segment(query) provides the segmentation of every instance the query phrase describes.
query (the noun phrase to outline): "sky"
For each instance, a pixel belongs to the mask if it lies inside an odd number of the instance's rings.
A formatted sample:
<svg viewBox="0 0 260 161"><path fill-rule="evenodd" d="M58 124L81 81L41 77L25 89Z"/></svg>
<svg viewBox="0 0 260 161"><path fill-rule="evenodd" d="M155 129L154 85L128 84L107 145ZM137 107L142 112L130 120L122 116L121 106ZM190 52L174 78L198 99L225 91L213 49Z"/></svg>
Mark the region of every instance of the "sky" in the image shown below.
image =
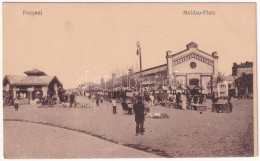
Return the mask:
<svg viewBox="0 0 260 161"><path fill-rule="evenodd" d="M56 75L63 84L65 88L75 88L78 84L84 82L87 78L89 81L98 80L105 76L111 76L111 71L126 70L132 66L136 69L139 69L139 58L136 54L136 41L139 41L142 49L142 61L143 69L152 67L166 63L166 51L170 50L174 53L184 50L187 44L193 41L198 44L199 49L210 54L215 51L218 52L219 60L219 71L227 75L231 74L233 62L239 63L247 61L252 61L256 62L256 24L255 3L3 3L3 75L24 75L24 72L35 68L43 71L49 75ZM183 15L184 10L207 11L214 11L216 15ZM32 16L23 14L23 10L30 11L42 11L42 15Z"/></svg>

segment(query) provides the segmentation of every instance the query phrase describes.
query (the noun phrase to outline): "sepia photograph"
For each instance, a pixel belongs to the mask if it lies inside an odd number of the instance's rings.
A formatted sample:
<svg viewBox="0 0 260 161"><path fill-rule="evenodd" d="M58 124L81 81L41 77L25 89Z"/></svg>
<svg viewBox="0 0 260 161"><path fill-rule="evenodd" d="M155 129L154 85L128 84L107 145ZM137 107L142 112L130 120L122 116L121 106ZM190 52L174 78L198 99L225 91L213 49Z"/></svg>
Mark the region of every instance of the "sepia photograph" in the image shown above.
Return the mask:
<svg viewBox="0 0 260 161"><path fill-rule="evenodd" d="M28 3L2 2L2 111L3 159L82 159L141 158L209 158L254 157L258 156L257 95L257 49L256 2L238 3L138 3L134 2L122 3L49 3Z"/></svg>

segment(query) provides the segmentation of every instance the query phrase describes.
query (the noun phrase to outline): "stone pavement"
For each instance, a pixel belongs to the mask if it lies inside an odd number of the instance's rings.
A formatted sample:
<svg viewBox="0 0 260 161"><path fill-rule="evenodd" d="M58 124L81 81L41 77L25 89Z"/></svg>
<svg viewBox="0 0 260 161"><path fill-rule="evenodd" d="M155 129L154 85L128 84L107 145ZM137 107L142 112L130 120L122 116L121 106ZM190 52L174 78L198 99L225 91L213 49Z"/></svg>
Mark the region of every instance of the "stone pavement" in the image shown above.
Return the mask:
<svg viewBox="0 0 260 161"><path fill-rule="evenodd" d="M106 141L86 134L75 131L65 129L56 127L33 123L16 121L4 121L4 157L7 159L31 159L48 158L52 159L73 158L119 158L158 158L159 156L142 151L131 148Z"/></svg>

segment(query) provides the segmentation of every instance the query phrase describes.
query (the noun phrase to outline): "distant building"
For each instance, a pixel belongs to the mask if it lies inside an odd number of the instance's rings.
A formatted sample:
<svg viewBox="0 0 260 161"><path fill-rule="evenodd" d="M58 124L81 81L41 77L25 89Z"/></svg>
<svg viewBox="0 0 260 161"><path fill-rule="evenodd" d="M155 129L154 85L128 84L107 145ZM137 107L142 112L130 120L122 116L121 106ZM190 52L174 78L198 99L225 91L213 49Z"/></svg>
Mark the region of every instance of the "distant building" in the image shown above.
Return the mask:
<svg viewBox="0 0 260 161"><path fill-rule="evenodd" d="M232 72L232 76L238 76L238 77L242 76L243 72L245 74L252 74L253 72L253 62L249 62L247 61L244 63L241 62L241 64L233 63Z"/></svg>
<svg viewBox="0 0 260 161"><path fill-rule="evenodd" d="M36 98L41 98L48 95L51 96L57 94L58 94L58 88L62 86L62 84L58 79L56 76L49 76L47 75L43 72L37 69L34 69L29 71L23 72L28 76L16 75L6 75L3 80L3 93L5 100L5 101L9 102L9 101L14 99L17 98L26 102L29 103L30 100L34 100Z"/></svg>
<svg viewBox="0 0 260 161"><path fill-rule="evenodd" d="M224 97L226 98L230 96L234 97L235 95L236 90L235 85L235 77L233 76L223 76L222 79L224 80L217 85L218 91L217 89L218 93L218 97Z"/></svg>
<svg viewBox="0 0 260 161"><path fill-rule="evenodd" d="M235 76L236 94L237 92L238 97L252 97L253 93L253 62L249 62L247 61L244 63L241 62L241 64L233 63L232 71L232 75Z"/></svg>

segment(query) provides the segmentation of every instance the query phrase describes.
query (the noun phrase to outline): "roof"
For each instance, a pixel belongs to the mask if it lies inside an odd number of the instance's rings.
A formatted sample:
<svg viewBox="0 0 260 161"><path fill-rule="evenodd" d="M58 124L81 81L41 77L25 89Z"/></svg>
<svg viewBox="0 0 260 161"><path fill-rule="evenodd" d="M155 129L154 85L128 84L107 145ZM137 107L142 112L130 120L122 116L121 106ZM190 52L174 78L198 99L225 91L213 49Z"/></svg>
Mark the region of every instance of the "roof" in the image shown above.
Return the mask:
<svg viewBox="0 0 260 161"><path fill-rule="evenodd" d="M244 63L241 62L241 64L233 63L233 68L236 67L240 68L253 67L253 62L249 62L247 61Z"/></svg>
<svg viewBox="0 0 260 161"><path fill-rule="evenodd" d="M57 78L56 76L46 76L48 75L42 76L27 76L11 75L5 75L7 76L3 79L7 79L11 85L49 85L49 84L54 78L58 79Z"/></svg>
<svg viewBox="0 0 260 161"><path fill-rule="evenodd" d="M210 55L210 54L199 49L198 50L198 45L196 43L192 42L186 45L187 48L184 50L174 54L169 57L173 57L174 55L174 57L187 51L191 48L195 48L197 51L202 53L208 56L212 57L212 55Z"/></svg>
<svg viewBox="0 0 260 161"><path fill-rule="evenodd" d="M29 76L42 76L47 75L45 73L37 69L32 69L34 70L25 71L24 73L28 75Z"/></svg>
<svg viewBox="0 0 260 161"><path fill-rule="evenodd" d="M162 64L164 65L161 65L150 68L143 70L142 69L142 74L145 74L143 72L151 71L154 70L158 69L158 71L154 71L153 73L164 71L168 70L167 69L167 64ZM133 73L135 74L139 74L141 72L139 71L137 72Z"/></svg>

